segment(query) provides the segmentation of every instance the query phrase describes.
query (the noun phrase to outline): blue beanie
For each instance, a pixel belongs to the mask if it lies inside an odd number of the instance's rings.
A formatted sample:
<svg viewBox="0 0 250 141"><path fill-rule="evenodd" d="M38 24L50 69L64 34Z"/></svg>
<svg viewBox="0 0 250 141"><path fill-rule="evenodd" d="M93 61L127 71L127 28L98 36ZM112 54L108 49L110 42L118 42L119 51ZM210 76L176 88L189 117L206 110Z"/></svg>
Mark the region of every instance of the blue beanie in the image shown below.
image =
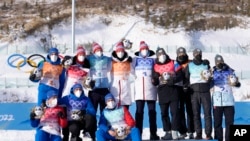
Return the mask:
<svg viewBox="0 0 250 141"><path fill-rule="evenodd" d="M51 55L53 53L59 54L59 52L57 48L50 48L49 51L49 55Z"/></svg>
<svg viewBox="0 0 250 141"><path fill-rule="evenodd" d="M115 100L114 96L110 93L108 93L105 97L105 102L106 104L107 100L112 99L115 101Z"/></svg>
<svg viewBox="0 0 250 141"><path fill-rule="evenodd" d="M73 91L77 88L79 88L83 91L82 85L79 83L77 83L73 85L72 89Z"/></svg>
<svg viewBox="0 0 250 141"><path fill-rule="evenodd" d="M54 96L58 96L58 92L54 90L51 90L47 92L47 99L49 99Z"/></svg>

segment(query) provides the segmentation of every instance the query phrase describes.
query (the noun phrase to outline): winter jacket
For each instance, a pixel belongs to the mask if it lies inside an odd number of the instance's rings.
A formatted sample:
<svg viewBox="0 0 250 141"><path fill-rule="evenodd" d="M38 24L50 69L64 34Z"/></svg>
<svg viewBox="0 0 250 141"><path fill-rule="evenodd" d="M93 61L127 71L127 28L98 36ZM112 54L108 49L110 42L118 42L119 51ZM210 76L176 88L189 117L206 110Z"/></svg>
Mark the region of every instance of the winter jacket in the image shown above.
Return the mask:
<svg viewBox="0 0 250 141"><path fill-rule="evenodd" d="M104 56L98 57L94 54L87 57L90 62L90 75L93 80L95 80L95 85L94 89L97 88L109 88L110 86L109 78L108 73L109 73L111 69L112 61L110 57Z"/></svg>
<svg viewBox="0 0 250 141"><path fill-rule="evenodd" d="M89 98L84 95L84 91L82 94L79 98L75 96L73 92L73 87L74 87L73 85L70 91L70 94L66 95L67 96L61 97L63 98L59 100L59 104L62 105L66 106L67 110L67 116L68 120L72 120L71 116L72 112L77 111L86 111L86 114L90 114L94 116L97 114L95 114L96 112Z"/></svg>
<svg viewBox="0 0 250 141"><path fill-rule="evenodd" d="M129 111L128 111L126 107L122 106L117 106L116 108L111 110L106 108L103 111L100 117L99 124L99 129L105 131L103 132L108 132L108 130L115 128L118 126L128 126L133 127L135 126L135 122L132 116Z"/></svg>
<svg viewBox="0 0 250 141"><path fill-rule="evenodd" d="M115 52L112 53L112 57L113 63L112 61L111 78L111 84L110 91L114 96L116 101L121 105L130 105L132 102L131 90L130 85L129 74L130 76L132 65L131 67L132 62L132 58L126 53L125 53L124 57L120 59L116 56Z"/></svg>
<svg viewBox="0 0 250 141"><path fill-rule="evenodd" d="M213 78L212 89L213 87L212 92L212 98L213 106L233 106L234 104L234 98L233 94L232 87L229 83L229 79L228 79L230 75L234 75L235 76L234 70L229 67L228 65L224 65L223 69L219 70L215 67L213 67Z"/></svg>
<svg viewBox="0 0 250 141"><path fill-rule="evenodd" d="M61 97L64 86L65 80L65 71L66 71L60 63L61 63L61 61L59 57L56 62L51 62L49 55L46 57L46 61L44 62L39 63L38 68L38 69L42 70L42 76L39 83L41 84L43 84L38 86L44 87L42 85L45 85L53 88L58 90L59 97Z"/></svg>
<svg viewBox="0 0 250 141"><path fill-rule="evenodd" d="M192 92L209 92L210 90L210 81L207 81L203 80L201 74L203 70L208 70L210 68L209 64L204 64L203 62L199 63L194 62L196 61L193 61L189 62L187 67L185 71L186 71L186 75L185 77L189 79L187 85L190 86Z"/></svg>
<svg viewBox="0 0 250 141"><path fill-rule="evenodd" d="M46 108L43 115L42 115L41 119L32 119L31 122L31 126L33 127L37 127L41 129L39 130L44 130L46 132L50 134L57 135L61 135L61 128L63 128L67 126L67 118L61 118L57 115L60 113L63 113L61 114L65 115L63 108L59 106L57 106L53 108Z"/></svg>
<svg viewBox="0 0 250 141"><path fill-rule="evenodd" d="M66 76L66 80L62 96L65 96L69 94L70 92L71 87L75 84L78 83L83 83L83 80L85 76L86 78L88 74L88 70L84 69L79 65L72 65L67 69Z"/></svg>
<svg viewBox="0 0 250 141"><path fill-rule="evenodd" d="M135 100L157 100L157 98L156 87L152 84L151 80L152 76L152 71L154 64L154 58L151 58L154 54L155 53L150 51L148 56L146 57L142 57L139 52L138 54L136 51L135 55L137 55L133 60L132 67L133 65L133 72L135 76L135 83L134 81L135 89Z"/></svg>
<svg viewBox="0 0 250 141"><path fill-rule="evenodd" d="M153 79L152 84L156 86L157 86L158 98L160 104L169 102L170 101L176 101L180 98L179 97L176 84L183 80L182 79L181 67L177 64L176 64L174 60L169 59L168 55L167 58L167 59L164 63L160 63L156 58L156 62L153 69L152 78ZM159 77L165 72L167 72L171 74L171 76L169 80L167 80L167 83L162 85L159 79Z"/></svg>

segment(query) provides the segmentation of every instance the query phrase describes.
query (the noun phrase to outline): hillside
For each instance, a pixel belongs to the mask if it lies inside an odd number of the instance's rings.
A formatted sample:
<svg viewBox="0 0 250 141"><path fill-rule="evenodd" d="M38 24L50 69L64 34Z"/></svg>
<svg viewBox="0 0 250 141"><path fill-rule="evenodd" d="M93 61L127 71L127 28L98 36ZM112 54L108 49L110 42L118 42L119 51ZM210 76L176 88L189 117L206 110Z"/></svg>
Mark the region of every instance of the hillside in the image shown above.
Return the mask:
<svg viewBox="0 0 250 141"><path fill-rule="evenodd" d="M116 14L140 16L147 22L153 23L153 25L162 27L163 29L175 31L177 29L181 28L187 32L205 30L210 30L227 29L239 26L245 28L247 27L248 21L244 20L243 16L249 16L250 12L250 7L249 0L235 1L231 0L182 0L174 1L176 0L115 0L117 1L109 0L76 0L76 20L81 21L85 20L88 15L103 15L105 17L101 20L104 24L109 25L112 21L106 19L105 16ZM64 22L71 23L71 0L2 0L0 3L0 40L5 41L12 42L18 38L23 39L30 35L35 35L38 33L44 32L44 27L49 31ZM40 40L44 43L44 38Z"/></svg>

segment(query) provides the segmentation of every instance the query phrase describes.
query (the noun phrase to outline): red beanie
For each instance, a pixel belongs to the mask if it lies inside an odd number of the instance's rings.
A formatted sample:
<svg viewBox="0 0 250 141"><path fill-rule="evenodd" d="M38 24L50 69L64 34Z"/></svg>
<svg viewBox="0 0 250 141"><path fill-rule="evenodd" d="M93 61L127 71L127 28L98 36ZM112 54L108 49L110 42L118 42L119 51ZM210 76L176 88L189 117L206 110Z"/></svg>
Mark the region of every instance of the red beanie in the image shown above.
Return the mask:
<svg viewBox="0 0 250 141"><path fill-rule="evenodd" d="M140 51L144 49L149 49L148 45L144 42L146 41L141 41L140 44Z"/></svg>
<svg viewBox="0 0 250 141"><path fill-rule="evenodd" d="M116 53L118 51L124 51L124 47L123 42L119 42L119 44L118 42L115 48Z"/></svg>
<svg viewBox="0 0 250 141"><path fill-rule="evenodd" d="M95 52L95 51L99 49L102 50L102 48L99 44L94 42L92 46L92 50L94 54Z"/></svg>
<svg viewBox="0 0 250 141"><path fill-rule="evenodd" d="M85 48L81 45L77 47L76 55L77 53L77 55L80 54L84 54L85 56L86 53Z"/></svg>

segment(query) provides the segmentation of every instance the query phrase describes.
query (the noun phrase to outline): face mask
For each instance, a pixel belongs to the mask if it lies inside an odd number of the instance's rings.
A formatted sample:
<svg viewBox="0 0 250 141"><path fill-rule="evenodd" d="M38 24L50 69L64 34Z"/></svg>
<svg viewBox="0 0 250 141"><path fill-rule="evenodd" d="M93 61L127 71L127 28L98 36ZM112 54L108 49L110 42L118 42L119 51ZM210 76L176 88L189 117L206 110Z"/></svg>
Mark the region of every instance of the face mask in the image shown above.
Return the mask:
<svg viewBox="0 0 250 141"><path fill-rule="evenodd" d="M223 63L219 63L218 65L217 63L217 68L222 69L223 67Z"/></svg>
<svg viewBox="0 0 250 141"><path fill-rule="evenodd" d="M49 100L46 101L46 105L51 108L55 107L57 104L57 98L53 98L55 99Z"/></svg>
<svg viewBox="0 0 250 141"><path fill-rule="evenodd" d="M111 101L107 102L107 107L108 109L112 109L115 108L116 104L115 101Z"/></svg>
<svg viewBox="0 0 250 141"><path fill-rule="evenodd" d="M95 51L95 55L98 57L101 57L102 56L102 52L101 51L97 51L96 53Z"/></svg>
<svg viewBox="0 0 250 141"><path fill-rule="evenodd" d="M74 95L79 98L81 96L82 92L81 90L78 90L74 92Z"/></svg>
<svg viewBox="0 0 250 141"><path fill-rule="evenodd" d="M146 57L148 53L148 50L145 49L141 51L141 55L144 57Z"/></svg>
<svg viewBox="0 0 250 141"><path fill-rule="evenodd" d="M178 58L178 61L183 62L183 61L187 61L187 56L185 55L180 55L182 56L178 56L177 60Z"/></svg>
<svg viewBox="0 0 250 141"><path fill-rule="evenodd" d="M202 56L200 55L196 55L195 58L195 60L200 61L201 61Z"/></svg>
<svg viewBox="0 0 250 141"><path fill-rule="evenodd" d="M83 62L85 58L85 57L81 55L77 57L78 61Z"/></svg>
<svg viewBox="0 0 250 141"><path fill-rule="evenodd" d="M51 54L50 59L52 62L56 62L58 58L58 56L56 55L52 55Z"/></svg>
<svg viewBox="0 0 250 141"><path fill-rule="evenodd" d="M166 60L166 55L160 55L158 59L160 63L164 63Z"/></svg>
<svg viewBox="0 0 250 141"><path fill-rule="evenodd" d="M118 52L116 53L118 58L122 58L124 56L124 52Z"/></svg>

